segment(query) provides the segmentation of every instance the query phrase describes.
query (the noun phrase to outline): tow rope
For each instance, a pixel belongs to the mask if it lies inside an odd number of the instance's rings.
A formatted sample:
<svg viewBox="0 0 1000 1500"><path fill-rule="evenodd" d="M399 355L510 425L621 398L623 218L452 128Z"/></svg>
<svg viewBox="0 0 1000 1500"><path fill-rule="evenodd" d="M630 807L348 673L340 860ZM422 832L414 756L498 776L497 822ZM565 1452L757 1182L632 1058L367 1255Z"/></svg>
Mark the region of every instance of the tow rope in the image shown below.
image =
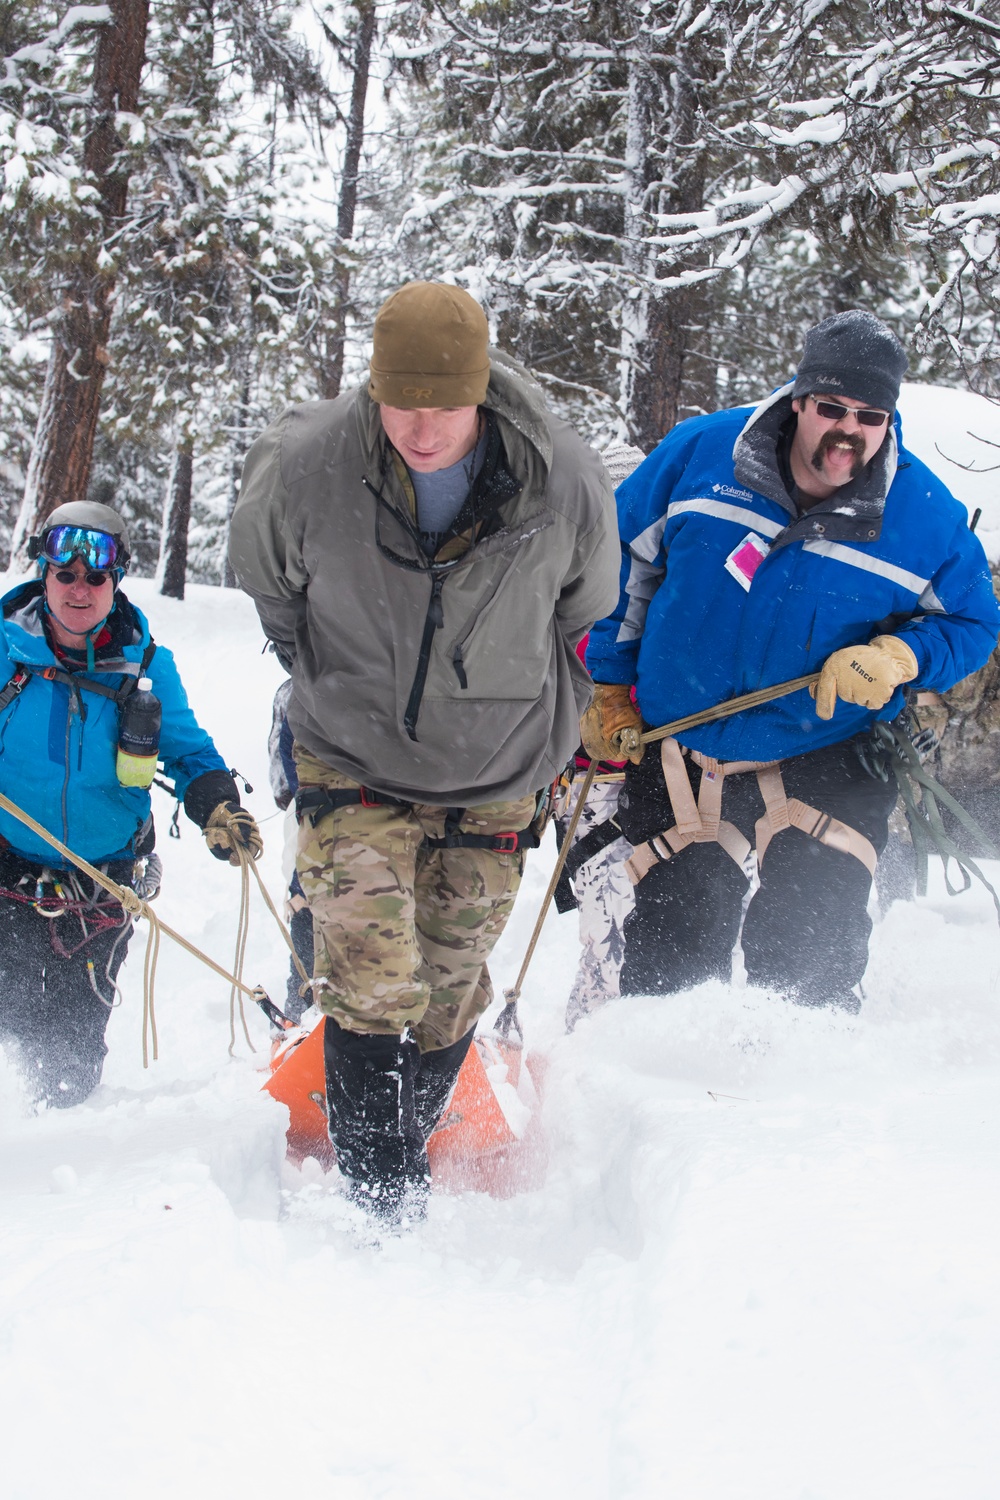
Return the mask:
<svg viewBox="0 0 1000 1500"><path fill-rule="evenodd" d="M131 918L145 917L149 926L143 973L143 1008L142 1041L143 1067L148 1067L151 1040L153 1061L159 1060L154 1001L155 974L161 936L163 932L185 950L230 983L230 1054L235 1044L235 1012L238 1004L244 1035L251 1050L255 1050L249 1036L241 997L248 994L277 1028L287 1031L292 1025L260 985L251 987L242 981L242 966L248 929L249 879L247 865L252 868L265 902L282 932L303 982L310 981L294 949L290 934L279 915L248 850L234 844L240 861L242 880L241 906L237 942L237 973L231 973L158 917L149 904L130 888L122 886L75 853L5 795L0 792L0 807L23 824L114 897Z"/></svg>

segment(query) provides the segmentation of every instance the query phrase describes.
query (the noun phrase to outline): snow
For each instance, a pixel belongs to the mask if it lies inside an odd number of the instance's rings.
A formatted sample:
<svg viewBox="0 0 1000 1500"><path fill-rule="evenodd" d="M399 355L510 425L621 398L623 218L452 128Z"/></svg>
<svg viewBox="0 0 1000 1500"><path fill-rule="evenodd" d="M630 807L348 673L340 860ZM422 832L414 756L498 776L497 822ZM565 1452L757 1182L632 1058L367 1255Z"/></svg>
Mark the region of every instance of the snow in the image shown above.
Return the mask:
<svg viewBox="0 0 1000 1500"><path fill-rule="evenodd" d="M904 445L932 469L972 514L979 507L983 513L976 530L991 560L1000 560L1000 405L981 396L947 387L904 383L899 400Z"/></svg>
<svg viewBox="0 0 1000 1500"><path fill-rule="evenodd" d="M157 989L160 1060L144 1072L140 1055L143 932L132 941L102 1086L83 1107L29 1117L0 1058L0 1409L4 1414L3 1494L15 1500L67 1492L83 1500L211 1494L249 1500L322 1492L339 1500L661 1500L858 1500L993 1499L1000 1452L1000 1290L995 1269L1000 1213L1000 933L985 892L949 899L938 877L927 900L894 906L876 926L861 1015L803 1011L740 985L708 984L678 998L622 1000L563 1035L562 1016L575 962L575 919L550 915L521 1003L529 1045L546 1057L544 1182L503 1201L475 1193L435 1194L428 1223L407 1237L371 1244L319 1168L284 1163L284 1110L259 1089L267 1029L250 1015L256 1057L240 1042L228 1057L228 987L164 938ZM192 586L185 604L162 599L141 579L128 588L179 661L195 710L255 789L248 801L264 826L266 883L280 896L282 823L268 796L265 744L278 667L264 655L252 606L237 593ZM235 942L239 876L209 857L198 831L183 818L180 842L166 838L171 804L158 792L163 918L227 965ZM966 430L998 436L995 409L958 393L907 387L901 401L908 442L945 472L934 445L959 456ZM492 969L498 989L514 980L554 855L549 846L534 857ZM282 998L287 957L257 895L245 974ZM951 487L995 486L956 470ZM1000 501L987 518L1000 544Z"/></svg>

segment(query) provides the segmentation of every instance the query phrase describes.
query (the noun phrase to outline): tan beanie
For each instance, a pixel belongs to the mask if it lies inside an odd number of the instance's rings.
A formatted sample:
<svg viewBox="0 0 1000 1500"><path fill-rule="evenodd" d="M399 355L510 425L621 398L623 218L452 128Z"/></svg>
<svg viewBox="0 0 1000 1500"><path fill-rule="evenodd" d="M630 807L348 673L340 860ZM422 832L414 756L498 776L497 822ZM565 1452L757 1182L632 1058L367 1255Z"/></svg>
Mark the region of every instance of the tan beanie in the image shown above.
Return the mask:
<svg viewBox="0 0 1000 1500"><path fill-rule="evenodd" d="M476 406L484 401L489 380L488 327L484 311L468 293L459 288L436 282L410 282L392 294L380 308L374 324L369 393L374 401L398 408L435 408Z"/></svg>

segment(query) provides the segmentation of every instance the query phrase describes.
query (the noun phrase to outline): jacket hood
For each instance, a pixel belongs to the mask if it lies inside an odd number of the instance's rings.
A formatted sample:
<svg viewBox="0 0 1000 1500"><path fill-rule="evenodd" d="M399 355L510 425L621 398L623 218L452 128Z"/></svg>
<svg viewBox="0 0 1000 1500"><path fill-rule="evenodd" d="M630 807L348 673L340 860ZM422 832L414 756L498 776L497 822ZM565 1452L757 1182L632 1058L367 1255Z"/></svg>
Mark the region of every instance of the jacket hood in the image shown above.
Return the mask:
<svg viewBox="0 0 1000 1500"><path fill-rule="evenodd" d="M872 540L871 529L880 530L887 495L897 470L901 431L897 414L877 452L858 476L804 513L811 520L819 516L824 517L824 533L829 540L848 540L856 537L861 526L866 540ZM792 513L792 503L782 479L777 457L777 448L783 429L793 416L792 403L793 382L789 382L756 407L736 439L733 454L736 479Z"/></svg>

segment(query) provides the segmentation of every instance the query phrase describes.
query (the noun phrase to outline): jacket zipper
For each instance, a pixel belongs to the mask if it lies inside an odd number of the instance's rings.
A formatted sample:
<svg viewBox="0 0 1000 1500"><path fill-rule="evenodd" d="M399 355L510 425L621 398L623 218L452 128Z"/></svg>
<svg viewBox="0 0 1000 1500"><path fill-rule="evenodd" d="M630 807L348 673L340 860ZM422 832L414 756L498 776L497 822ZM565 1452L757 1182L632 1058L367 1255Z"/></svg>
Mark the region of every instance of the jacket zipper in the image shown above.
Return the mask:
<svg viewBox="0 0 1000 1500"><path fill-rule="evenodd" d="M76 702L73 689L67 689L68 696L65 747L65 766L61 800L63 843L69 844L68 817L68 790L71 767L71 749L73 720L76 710Z"/></svg>
<svg viewBox="0 0 1000 1500"><path fill-rule="evenodd" d="M429 665L434 632L443 626L444 616L441 598L445 575L438 575L432 578L431 594L423 630L416 671L404 715L404 726L410 739L417 742L416 725L424 691Z"/></svg>
<svg viewBox="0 0 1000 1500"><path fill-rule="evenodd" d="M463 691L468 689L468 679L465 669L461 642L455 648L453 656L453 664L460 687Z"/></svg>

